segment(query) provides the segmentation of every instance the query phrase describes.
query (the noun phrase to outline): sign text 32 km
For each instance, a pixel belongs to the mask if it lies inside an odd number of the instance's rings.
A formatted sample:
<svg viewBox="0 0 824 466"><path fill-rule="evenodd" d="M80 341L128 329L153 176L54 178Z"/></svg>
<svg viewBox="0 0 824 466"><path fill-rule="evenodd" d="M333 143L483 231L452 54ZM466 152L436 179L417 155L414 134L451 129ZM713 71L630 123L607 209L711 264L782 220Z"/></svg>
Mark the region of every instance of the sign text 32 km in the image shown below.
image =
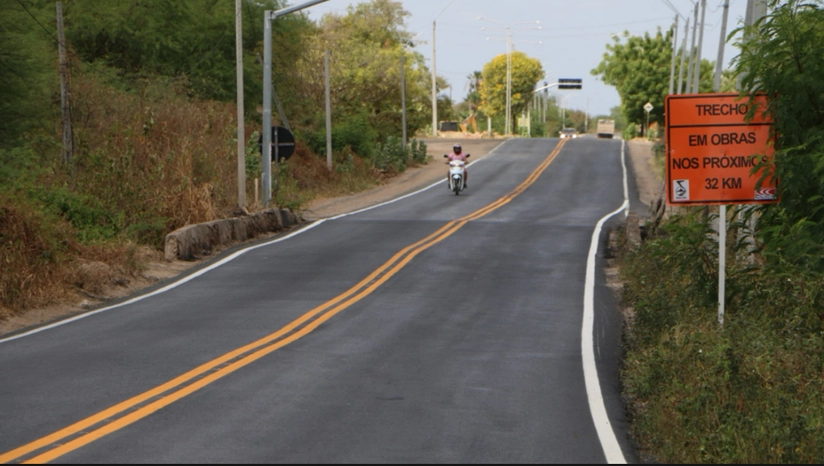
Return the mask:
<svg viewBox="0 0 824 466"><path fill-rule="evenodd" d="M737 94L698 94L692 95L668 95L666 101L667 160L667 202L671 205L753 204L774 203L778 202L775 179L767 178L757 187L761 173L751 173L759 157L772 157L774 149L770 135L771 121L762 114L766 106L766 96L758 96L752 101ZM759 105L750 123L744 121L751 104Z"/></svg>

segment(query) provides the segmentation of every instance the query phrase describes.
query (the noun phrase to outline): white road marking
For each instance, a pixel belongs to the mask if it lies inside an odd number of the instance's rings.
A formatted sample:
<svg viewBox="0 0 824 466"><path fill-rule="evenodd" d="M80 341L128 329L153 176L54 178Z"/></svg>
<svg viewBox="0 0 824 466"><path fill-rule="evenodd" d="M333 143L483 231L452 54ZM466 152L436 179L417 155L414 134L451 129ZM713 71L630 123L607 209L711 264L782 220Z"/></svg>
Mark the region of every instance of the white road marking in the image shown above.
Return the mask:
<svg viewBox="0 0 824 466"><path fill-rule="evenodd" d="M624 202L619 208L599 220L593 231L587 262L584 297L584 310L581 339L582 358L586 389L592 418L601 444L608 463L615 464L627 464L624 456L608 417L602 394L596 365L593 336L594 330L594 294L596 257L598 250L600 233L605 222L613 216L629 208L629 203L627 185L627 174L622 141L622 149L621 153L624 185Z"/></svg>

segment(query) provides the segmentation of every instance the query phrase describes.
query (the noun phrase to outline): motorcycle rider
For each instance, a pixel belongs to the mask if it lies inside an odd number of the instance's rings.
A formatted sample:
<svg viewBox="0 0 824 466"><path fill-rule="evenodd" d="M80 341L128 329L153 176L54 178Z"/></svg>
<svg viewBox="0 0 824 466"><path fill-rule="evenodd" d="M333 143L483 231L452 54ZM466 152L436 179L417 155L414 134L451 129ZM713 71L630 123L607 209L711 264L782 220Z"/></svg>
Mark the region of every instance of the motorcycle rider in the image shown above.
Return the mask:
<svg viewBox="0 0 824 466"><path fill-rule="evenodd" d="M453 147L453 152L448 155L447 164L452 161L457 160L463 161L465 164L467 160L467 155L462 153L462 148L460 144L455 144ZM464 187L468 189L468 170L464 166ZM448 180L448 174L447 177Z"/></svg>

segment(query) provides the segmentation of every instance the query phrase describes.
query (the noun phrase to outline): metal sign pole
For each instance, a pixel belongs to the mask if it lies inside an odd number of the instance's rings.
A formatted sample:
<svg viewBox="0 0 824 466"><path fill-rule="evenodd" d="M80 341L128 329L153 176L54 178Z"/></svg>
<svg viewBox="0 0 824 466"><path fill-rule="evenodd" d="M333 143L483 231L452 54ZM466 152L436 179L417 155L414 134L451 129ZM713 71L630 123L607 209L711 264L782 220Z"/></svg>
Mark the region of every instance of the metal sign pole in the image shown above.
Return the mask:
<svg viewBox="0 0 824 466"><path fill-rule="evenodd" d="M718 296L718 318L719 326L723 326L724 322L725 304L725 278L726 256L726 205L719 205L719 253Z"/></svg>

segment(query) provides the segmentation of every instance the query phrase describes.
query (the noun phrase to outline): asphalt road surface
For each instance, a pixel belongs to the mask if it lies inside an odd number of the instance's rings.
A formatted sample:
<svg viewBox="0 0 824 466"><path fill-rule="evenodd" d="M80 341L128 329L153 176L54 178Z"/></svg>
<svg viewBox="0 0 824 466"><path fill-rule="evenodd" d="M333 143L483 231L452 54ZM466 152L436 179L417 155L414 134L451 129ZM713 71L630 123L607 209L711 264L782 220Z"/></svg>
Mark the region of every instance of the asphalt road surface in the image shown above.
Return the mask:
<svg viewBox="0 0 824 466"><path fill-rule="evenodd" d="M620 354L620 317L601 270L607 228L624 219L625 185L621 140L518 139L509 141L469 168L469 188L458 197L447 190L445 180L432 188L367 211L313 223L280 239L223 254L211 263L148 296L68 322L0 342L0 462L135 463L546 463L636 462L619 396L617 370Z"/></svg>

